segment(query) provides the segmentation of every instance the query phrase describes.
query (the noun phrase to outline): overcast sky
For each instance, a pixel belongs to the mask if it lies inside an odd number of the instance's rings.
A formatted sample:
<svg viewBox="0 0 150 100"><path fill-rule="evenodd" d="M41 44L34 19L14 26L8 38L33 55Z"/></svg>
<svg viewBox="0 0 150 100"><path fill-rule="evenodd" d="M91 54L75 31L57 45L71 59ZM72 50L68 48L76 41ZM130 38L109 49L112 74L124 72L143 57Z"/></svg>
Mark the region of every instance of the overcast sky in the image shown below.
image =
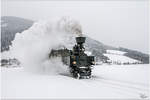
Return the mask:
<svg viewBox="0 0 150 100"><path fill-rule="evenodd" d="M51 19L57 17L65 16L69 16L76 19L81 23L83 30L84 33L93 38L99 41L112 46L119 47L119 46L128 48L141 51L141 52L148 53L149 38L148 29L148 0L140 1L132 0L134 1L125 1L127 0L122 1L118 0L114 1L106 0L108 1L102 1L104 0L99 1L95 0L95 1L63 1L46 1L39 0L33 1L17 1L13 0L15 1L2 1L2 13L1 11L2 16L14 16L21 17L33 20L46 19Z"/></svg>

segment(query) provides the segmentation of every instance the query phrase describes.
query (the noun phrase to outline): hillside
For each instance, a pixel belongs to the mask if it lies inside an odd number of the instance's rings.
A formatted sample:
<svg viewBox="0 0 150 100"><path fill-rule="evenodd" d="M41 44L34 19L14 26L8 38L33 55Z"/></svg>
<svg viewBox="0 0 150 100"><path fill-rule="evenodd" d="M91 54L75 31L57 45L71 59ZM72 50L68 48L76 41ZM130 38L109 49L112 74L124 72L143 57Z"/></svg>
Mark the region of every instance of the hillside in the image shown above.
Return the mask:
<svg viewBox="0 0 150 100"><path fill-rule="evenodd" d="M2 52L6 50L9 50L9 45L11 45L11 42L14 38L16 33L19 33L27 29L32 26L33 22L33 21L21 18L9 16L2 16L1 19L1 50Z"/></svg>

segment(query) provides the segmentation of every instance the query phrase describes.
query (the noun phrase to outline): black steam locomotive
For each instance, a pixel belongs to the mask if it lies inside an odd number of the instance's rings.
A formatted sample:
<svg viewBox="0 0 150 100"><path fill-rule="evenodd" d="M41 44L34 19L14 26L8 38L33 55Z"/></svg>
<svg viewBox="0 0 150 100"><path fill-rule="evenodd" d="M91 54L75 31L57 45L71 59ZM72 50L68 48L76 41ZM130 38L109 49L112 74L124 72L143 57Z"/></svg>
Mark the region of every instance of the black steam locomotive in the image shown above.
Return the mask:
<svg viewBox="0 0 150 100"><path fill-rule="evenodd" d="M85 52L85 47L84 49L83 43L85 43L85 39L87 38L84 37L76 37L76 41L77 43L73 48L73 50L69 53L71 53L70 56L70 71L73 76L73 77L78 78L90 78L91 76L91 68L93 64L94 66L94 56L89 56L83 52Z"/></svg>
<svg viewBox="0 0 150 100"><path fill-rule="evenodd" d="M85 53L85 49L83 45L84 42L85 44L85 39L87 38L83 37L76 37L76 41L77 43L73 48L73 50L64 49L58 50L52 50L49 56L51 57L56 56L61 56L62 58L62 62L67 65L69 65L70 72L74 78L81 78L79 79L91 78L91 73L92 65L94 65L94 56L89 56ZM67 63L69 60L69 64Z"/></svg>

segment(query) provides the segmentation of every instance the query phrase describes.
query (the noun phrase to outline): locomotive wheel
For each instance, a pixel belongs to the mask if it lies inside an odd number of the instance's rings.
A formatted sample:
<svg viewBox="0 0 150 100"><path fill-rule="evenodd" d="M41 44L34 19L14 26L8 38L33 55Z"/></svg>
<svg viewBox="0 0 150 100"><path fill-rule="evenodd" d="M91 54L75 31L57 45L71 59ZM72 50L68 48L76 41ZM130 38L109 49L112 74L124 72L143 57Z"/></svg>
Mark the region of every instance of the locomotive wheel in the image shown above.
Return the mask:
<svg viewBox="0 0 150 100"><path fill-rule="evenodd" d="M80 79L80 74L77 72L73 72L73 77L77 79Z"/></svg>
<svg viewBox="0 0 150 100"><path fill-rule="evenodd" d="M77 73L73 72L73 77L76 78L78 77Z"/></svg>

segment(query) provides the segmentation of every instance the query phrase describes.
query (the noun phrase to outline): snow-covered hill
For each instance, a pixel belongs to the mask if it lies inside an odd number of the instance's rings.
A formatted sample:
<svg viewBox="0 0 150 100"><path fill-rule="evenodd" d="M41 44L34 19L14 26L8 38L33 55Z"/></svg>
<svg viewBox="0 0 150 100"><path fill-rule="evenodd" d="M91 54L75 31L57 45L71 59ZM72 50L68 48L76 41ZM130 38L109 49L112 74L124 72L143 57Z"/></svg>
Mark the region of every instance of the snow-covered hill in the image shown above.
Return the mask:
<svg viewBox="0 0 150 100"><path fill-rule="evenodd" d="M107 50L106 53L108 54L121 55L125 55L123 54L128 53L126 52L115 50Z"/></svg>
<svg viewBox="0 0 150 100"><path fill-rule="evenodd" d="M104 55L108 57L109 58L108 62L112 64L138 64L142 63L142 62L128 57L124 55L126 52L124 52L116 50L107 50L107 51Z"/></svg>
<svg viewBox="0 0 150 100"><path fill-rule="evenodd" d="M123 66L125 65L120 66L114 65L110 66L106 65L99 65L101 66L96 66L93 70L93 75L91 79L82 79L80 80L72 78L69 73L49 74L51 73L43 74L36 74L25 72L23 68L2 68L1 75L2 75L2 79L1 83L2 89L1 88L2 99L38 99L90 99L122 99L120 100L127 99L140 99L138 100L148 99L150 95L149 94L149 77L150 69L149 65L131 65Z"/></svg>

